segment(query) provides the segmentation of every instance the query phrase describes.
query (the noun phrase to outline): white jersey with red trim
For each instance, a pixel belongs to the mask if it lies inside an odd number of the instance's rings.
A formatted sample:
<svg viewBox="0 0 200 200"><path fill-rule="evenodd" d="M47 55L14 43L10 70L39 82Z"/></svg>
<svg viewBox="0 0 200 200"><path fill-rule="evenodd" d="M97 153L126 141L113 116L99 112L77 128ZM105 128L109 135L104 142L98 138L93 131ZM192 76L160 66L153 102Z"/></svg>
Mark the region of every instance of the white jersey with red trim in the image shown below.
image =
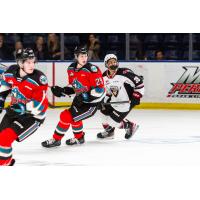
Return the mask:
<svg viewBox="0 0 200 200"><path fill-rule="evenodd" d="M136 92L142 97L144 93L143 77L141 76L136 75L133 71L127 68L118 68L117 72L112 76L111 77L108 70L103 73L104 82L105 84L107 97L106 95L105 99L105 103L109 98L110 102L112 102L131 101L133 97L133 92ZM128 112L130 109L130 103L123 103L119 104L111 104L112 107L116 110L120 112Z"/></svg>

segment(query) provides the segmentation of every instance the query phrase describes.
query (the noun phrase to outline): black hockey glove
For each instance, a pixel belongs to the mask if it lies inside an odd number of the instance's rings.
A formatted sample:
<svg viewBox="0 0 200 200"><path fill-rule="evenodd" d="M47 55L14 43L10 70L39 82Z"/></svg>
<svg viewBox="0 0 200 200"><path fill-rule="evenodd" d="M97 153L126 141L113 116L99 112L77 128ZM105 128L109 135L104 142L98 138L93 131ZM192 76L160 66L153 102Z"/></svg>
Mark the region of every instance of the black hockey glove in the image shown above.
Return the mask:
<svg viewBox="0 0 200 200"><path fill-rule="evenodd" d="M55 86L51 87L51 90L54 95L58 97L61 97L66 95L70 95L75 93L73 88L71 87L63 87L63 88L58 86Z"/></svg>
<svg viewBox="0 0 200 200"><path fill-rule="evenodd" d="M14 118L20 115L21 115L25 114L26 110L26 109L25 105L18 103L20 104L14 104L6 108L6 114L9 116Z"/></svg>
<svg viewBox="0 0 200 200"><path fill-rule="evenodd" d="M58 86L55 86L51 87L51 90L53 94L57 97L60 97L65 96L64 89L64 88Z"/></svg>

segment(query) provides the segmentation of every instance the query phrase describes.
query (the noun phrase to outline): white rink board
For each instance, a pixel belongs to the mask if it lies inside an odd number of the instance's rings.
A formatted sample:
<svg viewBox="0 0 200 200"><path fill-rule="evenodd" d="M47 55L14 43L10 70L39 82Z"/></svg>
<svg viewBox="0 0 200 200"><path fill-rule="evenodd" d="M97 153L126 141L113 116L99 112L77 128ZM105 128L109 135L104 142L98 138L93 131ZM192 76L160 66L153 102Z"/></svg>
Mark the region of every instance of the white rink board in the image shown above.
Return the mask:
<svg viewBox="0 0 200 200"><path fill-rule="evenodd" d="M145 94L141 102L149 103L153 102L154 103L199 103L198 98L167 98L168 93L172 87L171 83L176 83L180 77L181 77L185 70L183 68L184 66L191 67L200 67L200 62L120 62L120 67L127 67L133 70L136 74L144 76ZM53 83L53 76L55 76L55 85L64 86L68 83L67 76L67 67L73 62L55 62L55 74L53 74L53 62L40 62L37 64L37 68L44 72L47 76L50 87ZM73 99L65 97L66 98L55 98L55 102L71 102ZM105 71L104 62L93 62L93 64L99 66L103 73ZM52 99L51 92L48 92L48 96L51 102ZM8 66L15 63L3 63Z"/></svg>
<svg viewBox="0 0 200 200"><path fill-rule="evenodd" d="M126 67L132 69L135 73L144 77L145 93L144 97L143 97L141 102L150 103L150 102L157 103L199 103L198 98L167 98L168 93L172 87L171 83L176 83L181 76L184 72L183 66L191 67L196 66L200 67L200 63L196 62L120 62L120 67ZM67 75L67 68L72 62L61 63L56 63L56 71L55 76L56 84L64 87L67 80L66 73ZM105 69L103 62L93 62L93 64L99 66L103 73ZM68 98L56 98L56 101L60 102L63 101L72 101Z"/></svg>

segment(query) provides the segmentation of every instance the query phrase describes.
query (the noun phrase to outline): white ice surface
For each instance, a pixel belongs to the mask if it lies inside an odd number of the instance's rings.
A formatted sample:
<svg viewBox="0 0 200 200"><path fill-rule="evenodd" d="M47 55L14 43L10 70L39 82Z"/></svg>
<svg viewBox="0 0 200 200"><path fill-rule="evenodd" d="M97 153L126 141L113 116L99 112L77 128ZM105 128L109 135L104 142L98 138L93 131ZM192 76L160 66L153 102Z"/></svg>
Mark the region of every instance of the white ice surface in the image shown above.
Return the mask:
<svg viewBox="0 0 200 200"><path fill-rule="evenodd" d="M199 153L200 151L200 111L174 110L133 110L128 117L131 120L137 122L140 126L137 132L129 141L124 138L125 131L117 129L116 128L115 139L111 140L96 140L96 134L103 129L101 127L100 113L96 113L95 116L84 121L84 127L86 143L78 146L65 146L65 140L73 136L71 128L66 134L62 141L62 145L56 148L48 149L41 147L41 142L51 138L59 118L59 113L63 110L48 110L47 117L44 123L34 134L24 141L20 143L16 142L13 145L13 156L16 160L16 166L75 166L114 165L116 166L123 165L127 166L132 165L138 166L155 165L167 165L171 166L178 165L186 165L193 166L200 165Z"/></svg>

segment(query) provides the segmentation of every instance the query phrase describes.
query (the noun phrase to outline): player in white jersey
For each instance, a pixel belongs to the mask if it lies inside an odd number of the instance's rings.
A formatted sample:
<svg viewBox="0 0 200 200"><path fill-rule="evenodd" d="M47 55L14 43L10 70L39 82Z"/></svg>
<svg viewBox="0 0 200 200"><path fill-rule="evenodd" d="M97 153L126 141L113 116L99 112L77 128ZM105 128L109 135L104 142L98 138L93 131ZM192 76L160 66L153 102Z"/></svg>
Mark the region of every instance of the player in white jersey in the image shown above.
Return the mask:
<svg viewBox="0 0 200 200"><path fill-rule="evenodd" d="M127 68L119 68L118 60L116 55L112 54L105 55L104 63L107 70L103 74L104 81L106 89L106 96L102 105L101 104L102 119L104 131L97 134L97 138L103 139L106 138L114 138L114 133L115 127L122 129L125 129L125 138L128 139L135 133L139 126L135 123L126 119L127 116L133 107L140 104L140 100L144 93L143 77L137 75L131 70Z"/></svg>

